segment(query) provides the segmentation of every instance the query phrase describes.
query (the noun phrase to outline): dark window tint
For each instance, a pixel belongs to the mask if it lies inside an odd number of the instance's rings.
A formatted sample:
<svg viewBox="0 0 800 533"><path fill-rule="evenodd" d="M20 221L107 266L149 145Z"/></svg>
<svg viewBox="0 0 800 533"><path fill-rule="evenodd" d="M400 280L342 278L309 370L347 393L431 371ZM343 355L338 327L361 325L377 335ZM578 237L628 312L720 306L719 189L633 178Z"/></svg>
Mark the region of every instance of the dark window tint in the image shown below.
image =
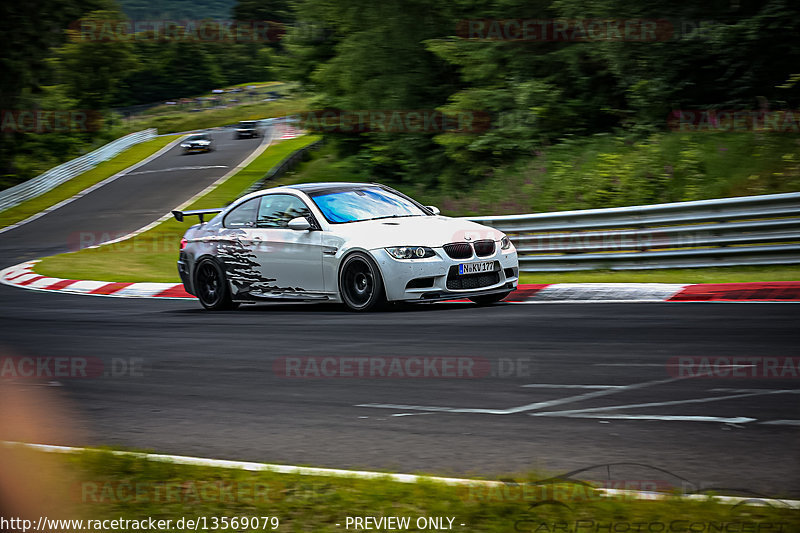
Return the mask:
<svg viewBox="0 0 800 533"><path fill-rule="evenodd" d="M293 195L278 194L266 195L262 197L257 220L257 226L263 228L286 228L289 222L293 219L299 217L305 217L311 221L311 216L310 211L303 201Z"/></svg>
<svg viewBox="0 0 800 533"><path fill-rule="evenodd" d="M253 227L255 224L255 220L259 202L259 198L254 198L243 203L238 206L228 214L226 216L224 222L225 227L230 228L234 228Z"/></svg>

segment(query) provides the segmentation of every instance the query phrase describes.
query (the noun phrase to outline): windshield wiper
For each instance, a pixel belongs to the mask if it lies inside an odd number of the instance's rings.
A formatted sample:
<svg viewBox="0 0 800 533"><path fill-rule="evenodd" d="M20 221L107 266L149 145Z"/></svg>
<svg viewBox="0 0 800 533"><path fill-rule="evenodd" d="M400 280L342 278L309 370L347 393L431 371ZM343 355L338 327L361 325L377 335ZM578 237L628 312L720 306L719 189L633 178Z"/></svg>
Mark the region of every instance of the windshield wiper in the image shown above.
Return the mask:
<svg viewBox="0 0 800 533"><path fill-rule="evenodd" d="M393 215L389 215L378 217L366 219L363 219L363 221L373 220L377 220L391 218L398 218L409 217L424 216L422 215L413 214L399 215L395 214Z"/></svg>

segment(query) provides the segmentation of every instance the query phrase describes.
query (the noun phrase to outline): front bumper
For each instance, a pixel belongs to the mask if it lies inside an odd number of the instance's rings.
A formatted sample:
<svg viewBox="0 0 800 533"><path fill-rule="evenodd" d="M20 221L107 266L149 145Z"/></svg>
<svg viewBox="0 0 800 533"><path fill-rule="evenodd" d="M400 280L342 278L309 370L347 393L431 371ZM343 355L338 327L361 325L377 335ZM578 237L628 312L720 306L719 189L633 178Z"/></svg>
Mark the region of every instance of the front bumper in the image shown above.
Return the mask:
<svg viewBox="0 0 800 533"><path fill-rule="evenodd" d="M496 294L515 290L518 284L519 268L517 253L513 246L510 250L502 251L498 247L494 254L486 257L478 257L474 256L469 259L458 260L450 258L442 248L434 248L436 255L432 258L400 260L395 259L383 248L371 250L371 254L380 267L386 291L386 296L389 301L430 301ZM495 263L493 271L479 274L458 275L458 265L464 263L476 263L490 261Z"/></svg>

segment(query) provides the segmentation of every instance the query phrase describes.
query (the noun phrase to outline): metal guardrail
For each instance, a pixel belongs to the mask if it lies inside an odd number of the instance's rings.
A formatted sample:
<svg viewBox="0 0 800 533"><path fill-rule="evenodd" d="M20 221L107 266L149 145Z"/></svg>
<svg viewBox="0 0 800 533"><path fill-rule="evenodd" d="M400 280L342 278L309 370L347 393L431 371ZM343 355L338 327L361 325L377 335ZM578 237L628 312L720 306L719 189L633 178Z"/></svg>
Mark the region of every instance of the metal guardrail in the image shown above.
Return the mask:
<svg viewBox="0 0 800 533"><path fill-rule="evenodd" d="M599 269L620 270L778 264L800 264L800 193L778 194L627 207L502 216L466 217L471 220L496 228L508 234L518 250L521 270L525 272L594 270Z"/></svg>
<svg viewBox="0 0 800 533"><path fill-rule="evenodd" d="M51 190L72 178L94 167L99 163L110 159L129 147L155 137L157 133L156 129L147 129L124 136L82 156L57 166L36 177L0 192L0 211L8 209Z"/></svg>

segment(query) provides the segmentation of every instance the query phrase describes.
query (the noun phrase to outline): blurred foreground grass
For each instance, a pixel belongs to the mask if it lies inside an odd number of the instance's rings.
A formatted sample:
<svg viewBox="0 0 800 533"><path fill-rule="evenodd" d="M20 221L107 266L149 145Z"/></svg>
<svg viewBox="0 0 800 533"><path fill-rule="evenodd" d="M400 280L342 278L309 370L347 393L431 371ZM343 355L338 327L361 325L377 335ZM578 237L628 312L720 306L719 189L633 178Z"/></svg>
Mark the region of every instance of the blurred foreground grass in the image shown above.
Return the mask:
<svg viewBox="0 0 800 533"><path fill-rule="evenodd" d="M556 531L655 531L800 532L800 511L782 507L721 504L706 498L690 500L672 496L656 501L635 500L631 495L604 497L588 484L565 481L540 484L548 476L531 474L511 477L491 488L479 485L453 486L429 480L413 483L403 483L384 478L366 480L353 477L317 476L182 465L166 462L149 461L138 457L114 455L108 451L91 451L59 457L71 472L72 480L64 486L52 486L50 497L69 499L76 519L140 519L149 517L174 521L204 517L210 530L214 517L260 518L258 527L240 523L227 531L346 531L347 517L410 517L410 531L417 531L416 522L419 517L452 517L454 530L490 532L527 531L547 532ZM277 517L277 523L261 517ZM173 526L170 531L187 530Z"/></svg>

